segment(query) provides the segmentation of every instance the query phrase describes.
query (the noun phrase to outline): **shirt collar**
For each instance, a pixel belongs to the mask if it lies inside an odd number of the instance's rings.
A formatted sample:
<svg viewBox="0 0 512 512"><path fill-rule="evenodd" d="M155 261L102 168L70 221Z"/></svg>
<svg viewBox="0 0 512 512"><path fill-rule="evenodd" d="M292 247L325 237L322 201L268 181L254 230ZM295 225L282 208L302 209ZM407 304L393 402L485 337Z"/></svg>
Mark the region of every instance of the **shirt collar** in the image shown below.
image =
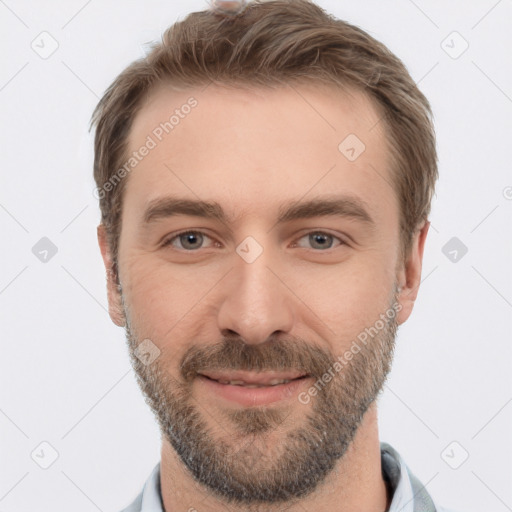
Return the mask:
<svg viewBox="0 0 512 512"><path fill-rule="evenodd" d="M133 511L134 512L164 512L161 490L160 473L160 461L154 468L145 485L142 492L141 508Z"/></svg>
<svg viewBox="0 0 512 512"><path fill-rule="evenodd" d="M380 443L381 451L382 470L383 476L388 482L393 493L392 501L388 512L436 512L436 507L432 499L420 481L413 475L396 450L386 443ZM121 512L164 512L160 485L160 461L154 468L145 484L141 493L130 507L126 508Z"/></svg>
<svg viewBox="0 0 512 512"><path fill-rule="evenodd" d="M441 510L436 506L432 498L416 476L412 473L396 450L387 443L380 443L381 451L382 472L384 477L390 484L391 489L393 489L393 498L388 512L437 512Z"/></svg>

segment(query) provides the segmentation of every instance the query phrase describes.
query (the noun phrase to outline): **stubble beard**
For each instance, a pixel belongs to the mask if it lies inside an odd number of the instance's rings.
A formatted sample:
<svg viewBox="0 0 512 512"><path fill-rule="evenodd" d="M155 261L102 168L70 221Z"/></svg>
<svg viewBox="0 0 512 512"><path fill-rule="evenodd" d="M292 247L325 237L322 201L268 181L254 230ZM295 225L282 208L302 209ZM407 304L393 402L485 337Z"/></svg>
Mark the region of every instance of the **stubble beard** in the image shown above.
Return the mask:
<svg viewBox="0 0 512 512"><path fill-rule="evenodd" d="M385 322L385 327L365 344L359 343L360 350L350 361L345 361L341 370L312 397L308 406L297 402L291 410L283 407L255 407L225 410L212 419L218 409L210 408L207 413L191 393L198 369L283 370L300 369L312 376L318 385L327 371L331 374L337 357L302 340L271 339L260 345L248 345L239 339L226 339L214 345L197 345L188 350L181 361L179 378L173 378L162 362L166 359L161 356L149 365L145 365L133 353L140 342L132 329L128 312L125 307L127 340L132 364L145 399L156 418L161 431L193 478L222 501L258 511L259 506L292 502L310 495L321 485L347 451L367 410L379 395L390 371L398 326L395 316ZM296 415L298 427L290 428L287 415Z"/></svg>

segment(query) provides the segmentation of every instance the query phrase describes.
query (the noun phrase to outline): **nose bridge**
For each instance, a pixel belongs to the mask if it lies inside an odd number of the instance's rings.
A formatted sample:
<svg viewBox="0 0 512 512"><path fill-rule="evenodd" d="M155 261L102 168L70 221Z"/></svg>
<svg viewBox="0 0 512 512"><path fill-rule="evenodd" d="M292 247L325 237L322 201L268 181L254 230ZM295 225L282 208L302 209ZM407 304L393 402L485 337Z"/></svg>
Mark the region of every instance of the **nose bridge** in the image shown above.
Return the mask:
<svg viewBox="0 0 512 512"><path fill-rule="evenodd" d="M289 332L293 324L292 302L286 287L279 280L274 269L278 269L277 259L273 256L274 252L271 248L264 248L254 240L249 237L239 245L234 260L234 270L228 274L229 281L219 309L218 318L219 328L224 335L229 331L235 332L244 339L246 343L256 344L265 342L275 331Z"/></svg>

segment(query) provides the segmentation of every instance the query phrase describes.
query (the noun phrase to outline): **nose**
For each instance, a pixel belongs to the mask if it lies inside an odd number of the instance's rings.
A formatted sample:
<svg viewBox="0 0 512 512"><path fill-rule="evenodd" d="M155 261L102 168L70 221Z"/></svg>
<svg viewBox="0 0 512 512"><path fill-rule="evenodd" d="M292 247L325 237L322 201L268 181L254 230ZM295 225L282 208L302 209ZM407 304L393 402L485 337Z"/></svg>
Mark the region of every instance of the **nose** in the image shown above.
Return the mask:
<svg viewBox="0 0 512 512"><path fill-rule="evenodd" d="M233 336L234 332L248 344L260 344L265 342L270 336L290 332L294 323L293 306L293 295L284 283L286 280L279 270L279 266L270 256L270 251L264 250L262 254L254 261L250 263L235 254L235 268L226 276L220 306L218 310L218 326L223 336Z"/></svg>

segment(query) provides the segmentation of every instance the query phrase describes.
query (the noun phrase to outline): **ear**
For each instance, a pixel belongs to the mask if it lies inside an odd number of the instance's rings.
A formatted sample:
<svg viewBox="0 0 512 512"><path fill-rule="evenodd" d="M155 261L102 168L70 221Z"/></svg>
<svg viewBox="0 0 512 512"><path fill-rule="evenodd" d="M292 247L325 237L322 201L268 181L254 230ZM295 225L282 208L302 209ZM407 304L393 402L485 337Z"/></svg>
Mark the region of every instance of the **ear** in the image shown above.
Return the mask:
<svg viewBox="0 0 512 512"><path fill-rule="evenodd" d="M397 279L400 289L398 297L401 309L397 317L398 324L404 323L409 317L412 312L421 281L422 262L425 242L430 225L430 221L425 221L422 227L418 229L414 236L411 248L406 260L405 264L398 274Z"/></svg>
<svg viewBox="0 0 512 512"><path fill-rule="evenodd" d="M97 228L97 232L98 242L106 271L107 281L107 294L109 309L109 315L111 319L117 326L124 327L125 323L124 311L121 300L121 296L113 269L113 260L109 245L105 226L101 223Z"/></svg>

